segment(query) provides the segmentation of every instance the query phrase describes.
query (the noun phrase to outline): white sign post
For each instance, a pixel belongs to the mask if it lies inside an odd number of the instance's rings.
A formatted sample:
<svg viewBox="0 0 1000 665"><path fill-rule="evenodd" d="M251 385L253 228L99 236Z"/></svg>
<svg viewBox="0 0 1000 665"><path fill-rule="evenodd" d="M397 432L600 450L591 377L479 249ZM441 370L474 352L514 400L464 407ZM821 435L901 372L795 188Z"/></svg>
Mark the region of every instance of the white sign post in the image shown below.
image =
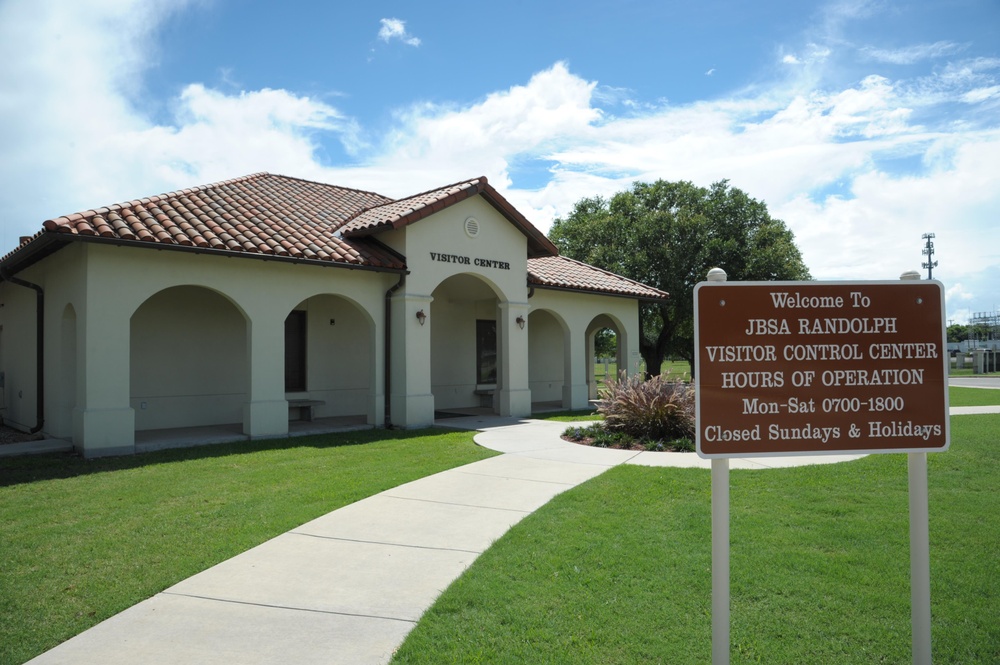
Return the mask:
<svg viewBox="0 0 1000 665"><path fill-rule="evenodd" d="M712 459L712 665L729 665L730 649L729 457L908 452L910 526L912 651L914 665L931 664L927 451L947 451L949 440L947 392L948 358L945 345L943 287L939 282L921 281L917 272L905 273L898 282L750 282L727 284L725 272L715 268L695 290L696 392L696 445L699 456Z"/></svg>
<svg viewBox="0 0 1000 665"><path fill-rule="evenodd" d="M711 465L712 546L712 665L730 665L730 538L729 457L712 458ZM722 270L717 268L708 272L709 282L725 282L728 275Z"/></svg>

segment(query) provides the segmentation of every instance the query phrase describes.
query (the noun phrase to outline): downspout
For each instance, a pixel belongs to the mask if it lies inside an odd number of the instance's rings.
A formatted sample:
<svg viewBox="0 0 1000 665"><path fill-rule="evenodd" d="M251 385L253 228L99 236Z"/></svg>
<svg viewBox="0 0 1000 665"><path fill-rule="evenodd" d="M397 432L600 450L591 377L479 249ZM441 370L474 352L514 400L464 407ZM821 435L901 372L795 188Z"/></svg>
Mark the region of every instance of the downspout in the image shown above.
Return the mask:
<svg viewBox="0 0 1000 665"><path fill-rule="evenodd" d="M384 425L386 429L392 429L391 414L391 299L394 293L402 287L406 278L406 273L401 273L397 283L388 290L385 295L384 316Z"/></svg>
<svg viewBox="0 0 1000 665"><path fill-rule="evenodd" d="M44 351L43 347L44 337L44 292L41 286L10 275L6 268L0 268L0 279L10 282L17 285L36 290L36 425L28 433L34 434L40 431L44 424Z"/></svg>

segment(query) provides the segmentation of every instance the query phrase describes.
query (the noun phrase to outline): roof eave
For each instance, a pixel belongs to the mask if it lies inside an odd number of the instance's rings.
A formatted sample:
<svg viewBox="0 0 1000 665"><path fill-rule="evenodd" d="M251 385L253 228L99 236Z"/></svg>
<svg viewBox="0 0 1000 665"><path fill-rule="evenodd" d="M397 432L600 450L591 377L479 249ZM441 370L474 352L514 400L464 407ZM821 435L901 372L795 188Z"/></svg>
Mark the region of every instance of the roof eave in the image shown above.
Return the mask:
<svg viewBox="0 0 1000 665"><path fill-rule="evenodd" d="M536 227L504 198L499 192L488 183L485 177L482 177L482 194L490 204L519 228L529 240L529 259L543 256L558 256L559 252L557 247ZM532 248L532 240L536 245Z"/></svg>
<svg viewBox="0 0 1000 665"><path fill-rule="evenodd" d="M86 235L52 232L45 232L17 250L0 265L11 274L19 272L72 242L88 242L123 247L129 247L165 251L176 251L233 258L257 259L258 260L341 268L353 270L399 274L408 273L408 267L401 268L297 257L261 253L241 252L202 247L105 237L97 235ZM24 251L37 243L38 247L25 256Z"/></svg>
<svg viewBox="0 0 1000 665"><path fill-rule="evenodd" d="M649 303L656 303L667 302L670 298L669 294L660 297L644 296L619 292L579 287L549 285L528 281L529 288L578 293L585 293L589 294L623 298Z"/></svg>
<svg viewBox="0 0 1000 665"><path fill-rule="evenodd" d="M68 244L68 239L61 234L47 233L40 233L26 243L13 250L9 255L0 262L0 270L9 275L14 275L42 260Z"/></svg>

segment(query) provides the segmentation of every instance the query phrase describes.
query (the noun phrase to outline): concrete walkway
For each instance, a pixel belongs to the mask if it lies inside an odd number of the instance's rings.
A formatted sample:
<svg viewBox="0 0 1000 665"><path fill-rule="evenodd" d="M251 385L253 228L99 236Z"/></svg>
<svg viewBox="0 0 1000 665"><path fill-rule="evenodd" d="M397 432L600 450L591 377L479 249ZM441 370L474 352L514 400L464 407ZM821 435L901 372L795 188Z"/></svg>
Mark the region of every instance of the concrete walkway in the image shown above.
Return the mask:
<svg viewBox="0 0 1000 665"><path fill-rule="evenodd" d="M694 454L641 453L585 447L560 440L567 423L476 416L438 421L445 427L480 430L476 442L505 454L408 483L330 513L196 575L111 618L30 661L38 665L65 664L285 664L361 665L386 663L429 605L486 549L516 523L560 493L621 464L710 467L710 463ZM798 457L730 460L731 468L761 468L847 461L860 456Z"/></svg>

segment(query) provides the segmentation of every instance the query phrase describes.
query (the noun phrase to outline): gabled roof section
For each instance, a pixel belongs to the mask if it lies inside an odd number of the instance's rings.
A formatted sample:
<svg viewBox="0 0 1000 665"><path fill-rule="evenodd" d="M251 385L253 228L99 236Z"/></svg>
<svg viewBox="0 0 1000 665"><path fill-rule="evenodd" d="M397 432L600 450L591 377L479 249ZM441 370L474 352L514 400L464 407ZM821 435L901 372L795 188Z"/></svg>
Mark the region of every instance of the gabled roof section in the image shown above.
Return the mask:
<svg viewBox="0 0 1000 665"><path fill-rule="evenodd" d="M187 189L60 217L44 222L42 233L22 245L12 255L39 244L62 244L73 239L142 244L148 243L170 248L253 255L393 271L405 270L405 263L399 256L379 243L370 240L341 238L334 230L360 210L392 201L379 194L264 173L259 173L200 187Z"/></svg>
<svg viewBox="0 0 1000 665"><path fill-rule="evenodd" d="M648 301L662 301L669 298L669 293L573 259L560 256L530 258L527 264L529 285L538 288L574 291L587 291L607 295L625 297Z"/></svg>
<svg viewBox="0 0 1000 665"><path fill-rule="evenodd" d="M399 229L476 195L480 195L528 238L528 257L558 255L558 250L545 235L534 226L489 184L486 177L482 176L418 194L361 211L339 229L343 237L354 238L369 236L391 229Z"/></svg>

